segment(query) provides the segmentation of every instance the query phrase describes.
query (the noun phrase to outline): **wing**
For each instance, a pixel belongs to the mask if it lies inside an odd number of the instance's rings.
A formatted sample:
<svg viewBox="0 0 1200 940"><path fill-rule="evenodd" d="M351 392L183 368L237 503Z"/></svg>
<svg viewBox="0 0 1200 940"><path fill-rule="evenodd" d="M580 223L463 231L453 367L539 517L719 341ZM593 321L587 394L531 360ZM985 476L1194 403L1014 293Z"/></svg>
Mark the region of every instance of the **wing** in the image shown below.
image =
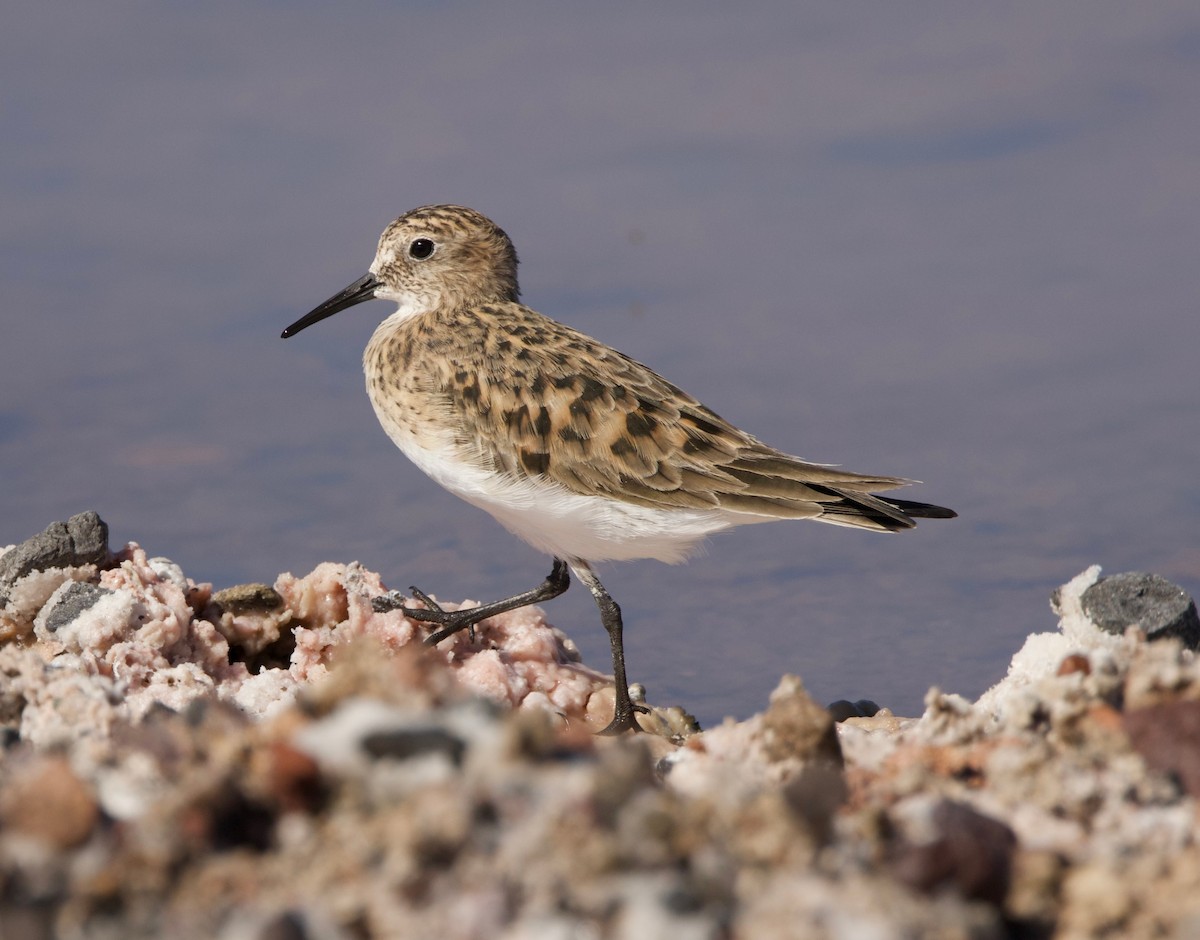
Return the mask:
<svg viewBox="0 0 1200 940"><path fill-rule="evenodd" d="M516 476L543 476L578 494L602 496L648 507L724 511L776 518L812 518L831 523L886 530L912 527L920 509L924 504L889 502L871 494L911 482L900 478L861 475L802 460L769 447L734 426L646 366L589 337L516 304L496 304L472 312L489 324L487 342L457 354L443 386L455 424L463 430L463 443L476 442L491 466Z"/></svg>

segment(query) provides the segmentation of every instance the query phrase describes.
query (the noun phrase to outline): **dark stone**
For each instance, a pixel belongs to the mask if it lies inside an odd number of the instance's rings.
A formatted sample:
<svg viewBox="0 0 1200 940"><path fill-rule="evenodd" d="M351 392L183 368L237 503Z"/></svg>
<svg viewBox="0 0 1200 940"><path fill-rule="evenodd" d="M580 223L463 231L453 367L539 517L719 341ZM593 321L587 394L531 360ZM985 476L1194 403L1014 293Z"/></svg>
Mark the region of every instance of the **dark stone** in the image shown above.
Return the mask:
<svg viewBox="0 0 1200 940"><path fill-rule="evenodd" d="M880 706L871 700L861 699L854 702L854 704L862 717L873 717L879 712Z"/></svg>
<svg viewBox="0 0 1200 940"><path fill-rule="evenodd" d="M1129 572L1102 578L1083 592L1081 601L1084 612L1095 625L1106 632L1122 635L1129 626L1138 626L1150 640L1177 636L1190 649L1200 648L1200 621L1194 601L1182 588L1157 575L1137 572Z"/></svg>
<svg viewBox="0 0 1200 940"><path fill-rule="evenodd" d="M283 598L272 586L261 583L250 583L223 589L214 593L211 601L222 610L236 615L241 614L272 611L283 606Z"/></svg>
<svg viewBox="0 0 1200 940"><path fill-rule="evenodd" d="M209 808L209 836L213 850L220 852L247 849L260 853L268 851L272 845L275 826L275 811L264 802L250 797L237 790L226 790L218 794Z"/></svg>
<svg viewBox="0 0 1200 940"><path fill-rule="evenodd" d="M450 758L455 765L460 765L466 745L459 737L437 728L412 728L377 732L366 735L362 742L362 747L371 757L403 760L429 753L440 753Z"/></svg>
<svg viewBox="0 0 1200 940"><path fill-rule="evenodd" d="M0 558L0 584L7 588L20 578L33 571L53 567L69 566L72 553L70 537L65 522L54 522L40 533L17 545Z"/></svg>
<svg viewBox="0 0 1200 940"><path fill-rule="evenodd" d="M74 621L83 612L95 605L102 597L116 593L111 590L84 582L70 582L59 596L57 601L45 616L45 628L52 633Z"/></svg>
<svg viewBox="0 0 1200 940"><path fill-rule="evenodd" d="M839 723L849 718L857 717L861 717L854 703L844 699L840 699L831 703L826 707L834 721Z"/></svg>
<svg viewBox="0 0 1200 940"><path fill-rule="evenodd" d="M872 717L878 713L880 706L871 700L862 699L852 702L842 699L829 704L827 709L836 722L842 722L848 718L863 717Z"/></svg>
<svg viewBox="0 0 1200 940"><path fill-rule="evenodd" d="M95 511L88 511L71 516L67 522L67 528L72 544L73 565L80 565L92 563L99 565L107 563L109 556L108 540L109 536L108 526Z"/></svg>
<svg viewBox="0 0 1200 940"><path fill-rule="evenodd" d="M9 588L20 578L35 571L92 564L104 565L109 561L108 528L96 512L89 511L72 516L67 522L54 522L42 532L24 541L0 557L0 604L6 602Z"/></svg>
<svg viewBox="0 0 1200 940"><path fill-rule="evenodd" d="M921 844L904 841L892 853L892 868L898 880L923 893L932 894L948 886L955 887L964 897L998 906L1003 904L1010 886L1016 838L1009 826L978 812L966 804L943 799L932 809L930 820L938 835L932 840Z"/></svg>

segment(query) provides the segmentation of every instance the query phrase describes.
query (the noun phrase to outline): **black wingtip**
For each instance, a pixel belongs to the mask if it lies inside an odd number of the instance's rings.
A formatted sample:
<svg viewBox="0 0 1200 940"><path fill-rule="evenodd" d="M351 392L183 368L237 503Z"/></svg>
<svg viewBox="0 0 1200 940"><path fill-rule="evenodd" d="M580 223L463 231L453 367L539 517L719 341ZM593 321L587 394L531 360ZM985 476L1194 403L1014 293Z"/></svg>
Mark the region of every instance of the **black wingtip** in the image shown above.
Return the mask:
<svg viewBox="0 0 1200 940"><path fill-rule="evenodd" d="M886 502L912 518L920 518L943 519L955 518L959 515L953 510L945 507L900 499L888 498L882 498Z"/></svg>

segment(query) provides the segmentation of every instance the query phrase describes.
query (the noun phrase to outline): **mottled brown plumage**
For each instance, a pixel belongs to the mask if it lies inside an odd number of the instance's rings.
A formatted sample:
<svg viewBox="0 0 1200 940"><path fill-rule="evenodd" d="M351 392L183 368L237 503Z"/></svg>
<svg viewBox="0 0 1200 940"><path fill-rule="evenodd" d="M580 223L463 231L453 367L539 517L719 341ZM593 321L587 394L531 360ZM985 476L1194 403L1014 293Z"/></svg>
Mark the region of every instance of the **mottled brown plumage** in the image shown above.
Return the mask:
<svg viewBox="0 0 1200 940"><path fill-rule="evenodd" d="M442 308L383 330L372 340L365 360L372 396L415 416L409 420L453 434L466 450L476 449L482 467L493 472L552 481L573 492L657 508L720 509L779 518L821 518L828 513L842 523L885 530L911 527L911 519L898 509L869 495L908 483L896 477L866 476L800 460L770 447L737 428L644 365L571 328L510 300L471 307Z"/></svg>
<svg viewBox="0 0 1200 940"><path fill-rule="evenodd" d="M284 331L286 337L346 307L372 298L393 299L399 307L377 327L364 355L367 390L380 422L398 447L437 482L490 513L514 533L556 557L553 573L539 589L471 611L407 610L409 615L440 624L434 642L493 613L554 596L568 586L564 559L595 595L612 645L617 698L611 732L637 728L624 674L620 613L588 562L649 557L678 562L706 535L737 525L797 517L882 531L912 528L914 517L951 517L955 513L942 507L876 496L910 481L894 477L861 475L800 459L770 447L737 428L644 365L519 303L516 252L505 233L481 214L460 206L426 206L403 215L384 231L370 272Z"/></svg>

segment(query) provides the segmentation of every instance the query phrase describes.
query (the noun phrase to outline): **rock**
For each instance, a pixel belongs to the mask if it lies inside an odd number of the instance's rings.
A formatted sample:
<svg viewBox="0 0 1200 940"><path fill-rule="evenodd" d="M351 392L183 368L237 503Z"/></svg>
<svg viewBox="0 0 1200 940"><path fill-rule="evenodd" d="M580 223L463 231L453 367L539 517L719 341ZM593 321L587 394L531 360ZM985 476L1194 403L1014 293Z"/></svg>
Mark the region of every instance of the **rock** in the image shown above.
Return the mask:
<svg viewBox="0 0 1200 940"><path fill-rule="evenodd" d="M35 757L16 769L0 796L0 823L6 829L16 831L56 849L67 849L81 844L89 837L99 819L99 808L91 787L77 776L66 759L58 756Z"/></svg>
<svg viewBox="0 0 1200 940"><path fill-rule="evenodd" d="M224 611L236 614L272 611L282 607L284 603L282 596L271 586L260 583L254 583L234 586L215 592L212 597L212 602Z"/></svg>
<svg viewBox="0 0 1200 940"><path fill-rule="evenodd" d="M1183 700L1154 705L1130 711L1122 716L1122 723L1132 745L1150 768L1166 774L1178 782L1183 790L1194 798L1200 798L1200 701Z"/></svg>
<svg viewBox="0 0 1200 940"><path fill-rule="evenodd" d="M1007 825L980 813L965 803L943 799L931 804L919 797L918 805L910 808L908 829L913 831L902 839L892 858L893 870L898 879L919 891L931 894L946 886L955 886L967 899L980 900L998 906L1004 902L1010 886L1016 837Z"/></svg>
<svg viewBox="0 0 1200 940"><path fill-rule="evenodd" d="M148 559L147 564L159 577L172 583L185 593L189 592L193 586L189 584L180 566L168 558L160 556Z"/></svg>
<svg viewBox="0 0 1200 940"><path fill-rule="evenodd" d="M841 698L831 703L827 708L834 721L839 723L849 718L869 718L875 716L880 710L880 705L870 700L862 699L852 702Z"/></svg>
<svg viewBox="0 0 1200 940"><path fill-rule="evenodd" d="M66 582L63 587L56 593L57 599L43 611L45 629L52 633L74 621L80 614L89 609L105 596L114 594L116 592L85 582Z"/></svg>
<svg viewBox="0 0 1200 940"><path fill-rule="evenodd" d="M762 734L764 753L773 761L821 759L838 768L842 766L843 758L838 741L834 720L829 711L819 706L808 694L799 678L794 676L784 676L770 697L770 705L764 715Z"/></svg>
<svg viewBox="0 0 1200 940"><path fill-rule="evenodd" d="M238 658L246 662L247 667L258 673L264 666L277 666L287 663L295 646L294 635L281 629L291 621L292 615L283 598L272 586L259 583L250 583L227 588L214 593L205 615L217 628L235 650Z"/></svg>
<svg viewBox="0 0 1200 940"><path fill-rule="evenodd" d="M0 557L0 605L6 602L9 588L20 578L32 572L53 568L75 567L87 564L102 565L109 560L108 527L95 511L87 511L73 516L66 522L54 522L42 532L24 541Z"/></svg>
<svg viewBox="0 0 1200 940"><path fill-rule="evenodd" d="M364 751L373 758L385 758L400 760L431 753L445 756L456 766L461 765L466 744L461 738L438 727L418 727L414 728L396 728L368 733L363 738L361 744Z"/></svg>
<svg viewBox="0 0 1200 940"><path fill-rule="evenodd" d="M1191 650L1200 647L1200 621L1194 601L1182 588L1157 575L1138 572L1128 572L1101 578L1084 592L1081 599L1084 612L1097 627L1111 634L1122 635L1129 626L1137 626L1151 640L1178 636Z"/></svg>
<svg viewBox="0 0 1200 940"><path fill-rule="evenodd" d="M101 566L108 558L109 554L108 539L109 533L107 524L93 511L85 511L69 518L66 524L72 547L72 566L94 563Z"/></svg>
<svg viewBox="0 0 1200 940"><path fill-rule="evenodd" d="M1091 674L1091 663L1087 656L1079 653L1072 653L1063 658L1059 664L1056 675L1063 676L1077 673L1086 676Z"/></svg>
<svg viewBox="0 0 1200 940"><path fill-rule="evenodd" d="M814 761L807 764L783 786L782 795L787 806L805 825L818 844L825 845L831 841L834 833L834 820L838 809L845 801L848 792L844 777L839 768L826 761Z"/></svg>

